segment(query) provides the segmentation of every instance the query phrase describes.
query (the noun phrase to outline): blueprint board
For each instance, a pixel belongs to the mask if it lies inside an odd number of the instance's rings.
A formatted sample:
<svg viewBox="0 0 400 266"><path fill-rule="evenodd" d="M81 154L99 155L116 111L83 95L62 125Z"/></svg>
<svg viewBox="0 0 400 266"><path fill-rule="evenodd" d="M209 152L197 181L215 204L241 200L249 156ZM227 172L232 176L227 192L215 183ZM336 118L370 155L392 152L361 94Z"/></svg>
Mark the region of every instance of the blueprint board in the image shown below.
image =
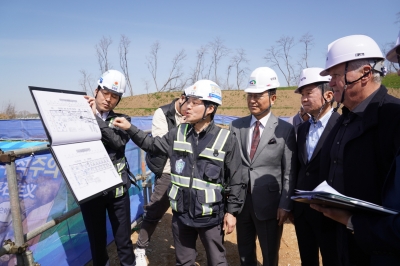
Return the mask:
<svg viewBox="0 0 400 266"><path fill-rule="evenodd" d="M76 201L80 204L95 197L102 195L103 192L111 190L122 185L122 181L107 153L106 149L101 141L101 132L94 115L87 101L83 96L85 92L80 92L34 87L29 88L50 143L50 149L61 172L72 192Z"/></svg>

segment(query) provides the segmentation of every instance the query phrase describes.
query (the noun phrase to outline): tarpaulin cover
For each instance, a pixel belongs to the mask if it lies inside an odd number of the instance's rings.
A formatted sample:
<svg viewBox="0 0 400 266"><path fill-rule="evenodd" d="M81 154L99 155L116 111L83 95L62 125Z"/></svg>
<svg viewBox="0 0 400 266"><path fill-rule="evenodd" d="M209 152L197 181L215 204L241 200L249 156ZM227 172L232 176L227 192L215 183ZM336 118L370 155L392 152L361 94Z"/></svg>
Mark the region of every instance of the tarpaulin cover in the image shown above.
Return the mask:
<svg viewBox="0 0 400 266"><path fill-rule="evenodd" d="M53 158L48 150L16 159L16 167L24 235L29 232L49 221L60 216L73 209L79 207L75 201L55 163ZM35 261L44 266L56 264L60 266L67 265L83 265L91 260L91 256L87 234L82 218L81 212L30 240L29 247L33 252ZM35 119L28 120L0 120L0 150L9 151L46 144L47 137L43 128L41 120ZM5 239L14 239L5 164L0 163L0 240L3 244ZM131 218L132 222L143 214L143 193L133 186L129 191L131 203ZM126 157L129 163L132 173L136 175L141 173L140 166L140 149L130 141L126 148ZM132 123L142 130L150 130L152 117L132 117ZM4 255L0 259L0 266L16 265L15 256ZM217 124L228 124L238 117L219 116L214 117ZM111 227L108 221L107 227L108 243L113 240Z"/></svg>

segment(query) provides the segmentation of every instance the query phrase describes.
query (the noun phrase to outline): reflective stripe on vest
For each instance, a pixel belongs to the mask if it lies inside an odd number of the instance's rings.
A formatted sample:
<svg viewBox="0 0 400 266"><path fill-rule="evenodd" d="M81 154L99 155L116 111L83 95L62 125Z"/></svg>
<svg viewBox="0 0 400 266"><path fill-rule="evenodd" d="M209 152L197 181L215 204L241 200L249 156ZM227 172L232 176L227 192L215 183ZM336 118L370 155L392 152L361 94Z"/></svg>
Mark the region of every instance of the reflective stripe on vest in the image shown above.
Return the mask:
<svg viewBox="0 0 400 266"><path fill-rule="evenodd" d="M171 208L175 211L179 211L177 209L177 203L176 198L179 187L174 184L172 184L171 188L168 195L170 199L170 204Z"/></svg>
<svg viewBox="0 0 400 266"><path fill-rule="evenodd" d="M193 153L191 143L186 142L186 139L187 129L189 125L190 124L185 124L184 126L180 125L178 127L177 138L174 142L173 150L181 151L184 152Z"/></svg>
<svg viewBox="0 0 400 266"><path fill-rule="evenodd" d="M222 191L223 186L220 184L216 184L205 181L200 179L194 178L193 179L192 188L200 190L216 189ZM190 183L190 177L181 176L171 173L171 182L176 185L185 187L189 187Z"/></svg>
<svg viewBox="0 0 400 266"><path fill-rule="evenodd" d="M229 130L221 129L219 132L217 137L212 147L211 148L207 148L200 153L199 156L200 156L215 160L224 161L225 153L222 149L223 148L230 133L230 131Z"/></svg>

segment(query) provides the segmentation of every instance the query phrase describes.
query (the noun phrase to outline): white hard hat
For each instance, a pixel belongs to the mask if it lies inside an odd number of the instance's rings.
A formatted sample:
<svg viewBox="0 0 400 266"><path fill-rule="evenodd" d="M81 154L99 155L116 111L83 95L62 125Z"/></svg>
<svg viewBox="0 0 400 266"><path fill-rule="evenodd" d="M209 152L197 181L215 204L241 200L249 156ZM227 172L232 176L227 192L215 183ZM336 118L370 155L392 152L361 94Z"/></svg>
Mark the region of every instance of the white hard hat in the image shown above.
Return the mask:
<svg viewBox="0 0 400 266"><path fill-rule="evenodd" d="M376 42L371 38L367 36L363 35L351 35L336 40L328 45L328 49L325 68L320 74L324 76L328 75L328 70L332 67L345 62L362 59L379 59L379 61L383 60L384 58L380 49ZM377 65L374 70L381 71L381 64Z"/></svg>
<svg viewBox="0 0 400 266"><path fill-rule="evenodd" d="M299 80L298 88L295 91L295 93L300 93L301 88L307 85L315 83L326 83L330 82L331 78L331 76L321 76L320 73L325 69L316 67L314 68L307 68L302 70Z"/></svg>
<svg viewBox="0 0 400 266"><path fill-rule="evenodd" d="M103 89L105 89L113 93L115 93L121 96L125 93L126 83L126 79L124 75L120 72L116 70L108 70L100 77L98 81L98 85Z"/></svg>
<svg viewBox="0 0 400 266"><path fill-rule="evenodd" d="M389 60L391 62L398 63L399 61L398 57L400 54L400 30L397 38L396 43L396 44L386 55L387 60Z"/></svg>
<svg viewBox="0 0 400 266"><path fill-rule="evenodd" d="M247 87L245 90L246 93L261 93L267 90L275 89L279 87L280 86L277 75L274 70L268 67L261 67L257 68L251 73L249 82L248 83Z"/></svg>
<svg viewBox="0 0 400 266"><path fill-rule="evenodd" d="M199 99L208 101L213 102L219 105L222 105L222 93L220 87L214 82L210 80L198 80L195 84L185 89L185 93L187 97L194 97L199 98Z"/></svg>

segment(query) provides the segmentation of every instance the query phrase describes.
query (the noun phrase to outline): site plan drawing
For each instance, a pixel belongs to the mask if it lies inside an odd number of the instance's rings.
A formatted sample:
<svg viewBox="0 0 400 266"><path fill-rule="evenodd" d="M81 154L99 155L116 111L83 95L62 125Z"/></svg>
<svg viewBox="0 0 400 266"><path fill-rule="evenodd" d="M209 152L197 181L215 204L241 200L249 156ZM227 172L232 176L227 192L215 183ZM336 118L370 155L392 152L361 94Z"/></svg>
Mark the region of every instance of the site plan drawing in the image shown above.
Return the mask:
<svg viewBox="0 0 400 266"><path fill-rule="evenodd" d="M69 91L43 88L33 87L29 87L32 96L40 116L50 143L50 149L59 168L78 203L84 202L94 197L100 196L106 191L113 189L122 185L122 180L116 170L101 140L101 132L92 110L84 96L84 92Z"/></svg>

